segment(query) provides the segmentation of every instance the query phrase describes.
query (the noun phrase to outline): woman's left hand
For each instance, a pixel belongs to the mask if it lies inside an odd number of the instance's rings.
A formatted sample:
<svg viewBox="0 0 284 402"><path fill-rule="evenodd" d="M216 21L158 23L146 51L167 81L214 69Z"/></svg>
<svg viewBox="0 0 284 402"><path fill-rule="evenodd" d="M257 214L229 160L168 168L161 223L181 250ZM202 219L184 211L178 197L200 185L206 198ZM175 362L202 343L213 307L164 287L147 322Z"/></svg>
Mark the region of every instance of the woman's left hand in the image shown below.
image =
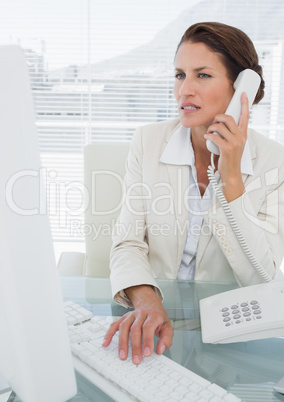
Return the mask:
<svg viewBox="0 0 284 402"><path fill-rule="evenodd" d="M245 189L241 174L241 160L247 137L247 130L249 119L249 109L247 96L244 92L241 97L241 114L238 126L233 117L225 114L216 115L214 122L209 127L205 138L208 139L215 143L220 148L220 156L218 162L218 171L220 175L223 187L223 193L228 202L232 201L242 195ZM217 131L222 137L212 133Z"/></svg>

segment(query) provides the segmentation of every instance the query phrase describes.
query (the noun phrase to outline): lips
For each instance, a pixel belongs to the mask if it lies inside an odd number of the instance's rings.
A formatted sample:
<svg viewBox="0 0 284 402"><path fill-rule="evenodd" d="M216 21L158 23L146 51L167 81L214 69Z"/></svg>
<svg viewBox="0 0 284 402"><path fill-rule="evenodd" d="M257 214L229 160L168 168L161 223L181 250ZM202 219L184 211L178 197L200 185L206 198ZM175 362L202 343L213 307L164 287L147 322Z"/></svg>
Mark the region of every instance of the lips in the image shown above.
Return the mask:
<svg viewBox="0 0 284 402"><path fill-rule="evenodd" d="M181 105L181 109L186 111L187 110L189 111L194 110L198 110L201 108L196 105L191 103L184 103Z"/></svg>

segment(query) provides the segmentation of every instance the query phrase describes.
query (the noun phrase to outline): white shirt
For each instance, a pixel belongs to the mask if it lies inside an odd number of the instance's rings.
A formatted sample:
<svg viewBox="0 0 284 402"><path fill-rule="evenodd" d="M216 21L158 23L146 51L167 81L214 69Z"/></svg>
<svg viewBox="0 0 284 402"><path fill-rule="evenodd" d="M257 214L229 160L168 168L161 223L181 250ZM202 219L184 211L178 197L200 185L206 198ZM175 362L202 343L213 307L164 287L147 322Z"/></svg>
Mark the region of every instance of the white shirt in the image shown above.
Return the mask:
<svg viewBox="0 0 284 402"><path fill-rule="evenodd" d="M160 162L177 165L189 165L189 187L190 191L189 204L189 220L187 237L180 267L176 278L189 280L194 279L196 258L197 250L204 217L208 210L213 196L213 190L211 184L208 185L202 198L201 196L197 180L197 174L195 166L195 158L191 140L190 129L180 126L172 136L169 141L160 159ZM250 151L248 142L246 142L241 162L241 173L253 174ZM220 179L220 175L216 171L216 180Z"/></svg>

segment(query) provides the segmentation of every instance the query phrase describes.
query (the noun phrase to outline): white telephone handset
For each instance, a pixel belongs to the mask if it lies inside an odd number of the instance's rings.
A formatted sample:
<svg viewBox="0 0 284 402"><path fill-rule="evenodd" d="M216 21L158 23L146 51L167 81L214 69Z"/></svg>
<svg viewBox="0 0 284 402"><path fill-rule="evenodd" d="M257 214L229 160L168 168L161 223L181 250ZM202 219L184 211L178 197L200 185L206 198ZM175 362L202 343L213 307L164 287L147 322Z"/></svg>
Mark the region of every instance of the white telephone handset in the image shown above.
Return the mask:
<svg viewBox="0 0 284 402"><path fill-rule="evenodd" d="M200 300L200 308L202 335L202 339L204 343L222 343L239 342L274 337L284 337L284 282L270 282L270 283L248 286L219 294Z"/></svg>
<svg viewBox="0 0 284 402"><path fill-rule="evenodd" d="M235 92L229 105L225 113L232 116L238 124L241 112L241 94L245 91L248 97L249 109L252 105L254 100L260 84L260 76L254 71L250 69L246 69L241 71L233 85L235 89ZM212 153L219 155L220 153L218 146L211 141L207 139L206 143L208 150ZM220 135L217 132L213 134L216 134Z"/></svg>

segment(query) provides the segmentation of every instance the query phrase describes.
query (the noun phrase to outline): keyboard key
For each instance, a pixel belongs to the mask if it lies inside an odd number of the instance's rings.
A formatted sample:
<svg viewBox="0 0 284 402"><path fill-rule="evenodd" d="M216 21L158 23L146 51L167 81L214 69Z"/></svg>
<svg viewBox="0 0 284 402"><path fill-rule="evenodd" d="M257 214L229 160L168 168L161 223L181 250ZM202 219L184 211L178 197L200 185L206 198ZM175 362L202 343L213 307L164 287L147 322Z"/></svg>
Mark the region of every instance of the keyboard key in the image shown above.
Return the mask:
<svg viewBox="0 0 284 402"><path fill-rule="evenodd" d="M192 383L190 386L190 389L197 394L198 393L204 388L200 385L196 383Z"/></svg>
<svg viewBox="0 0 284 402"><path fill-rule="evenodd" d="M76 355L79 355L80 353L83 349L83 348L80 344L74 343L72 345L71 343L71 348L72 352Z"/></svg>
<svg viewBox="0 0 284 402"><path fill-rule="evenodd" d="M213 397L214 396L212 392L208 391L208 389L203 389L199 394L199 396L206 399L207 400L211 400Z"/></svg>
<svg viewBox="0 0 284 402"><path fill-rule="evenodd" d="M186 387L182 385L178 385L175 389L175 391L176 391L182 394L183 395L185 395L188 391L188 389Z"/></svg>

